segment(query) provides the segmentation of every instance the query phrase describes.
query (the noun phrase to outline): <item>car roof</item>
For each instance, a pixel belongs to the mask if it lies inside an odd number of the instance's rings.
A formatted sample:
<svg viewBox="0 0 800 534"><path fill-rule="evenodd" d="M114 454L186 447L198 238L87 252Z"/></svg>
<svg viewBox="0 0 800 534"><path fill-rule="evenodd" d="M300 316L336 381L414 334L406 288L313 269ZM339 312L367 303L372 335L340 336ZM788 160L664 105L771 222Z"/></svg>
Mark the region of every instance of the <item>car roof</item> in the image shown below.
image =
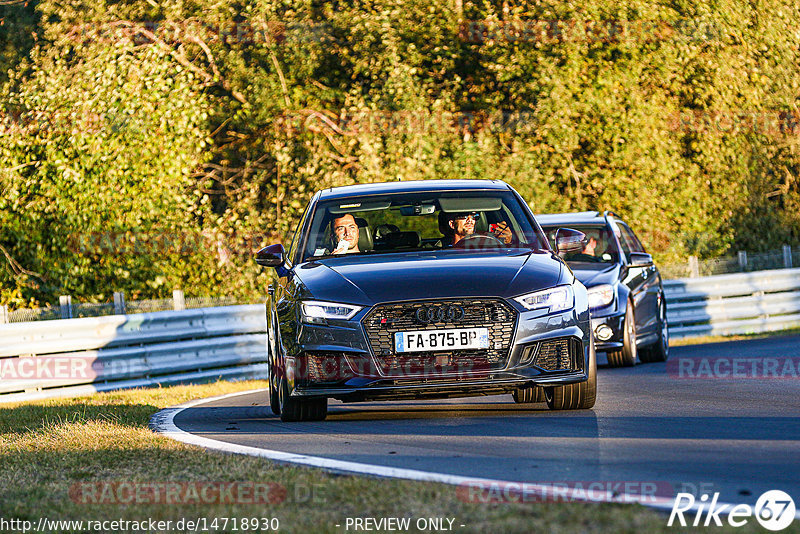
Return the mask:
<svg viewBox="0 0 800 534"><path fill-rule="evenodd" d="M364 195L401 193L408 192L428 192L478 190L509 190L510 188L505 182L498 180L435 180L401 181L361 184L330 188L321 191L319 199L324 200Z"/></svg>
<svg viewBox="0 0 800 534"><path fill-rule="evenodd" d="M568 224L591 224L606 225L606 219L603 213L595 211L585 211L583 212L557 213L553 214L538 214L535 216L540 225L545 226Z"/></svg>

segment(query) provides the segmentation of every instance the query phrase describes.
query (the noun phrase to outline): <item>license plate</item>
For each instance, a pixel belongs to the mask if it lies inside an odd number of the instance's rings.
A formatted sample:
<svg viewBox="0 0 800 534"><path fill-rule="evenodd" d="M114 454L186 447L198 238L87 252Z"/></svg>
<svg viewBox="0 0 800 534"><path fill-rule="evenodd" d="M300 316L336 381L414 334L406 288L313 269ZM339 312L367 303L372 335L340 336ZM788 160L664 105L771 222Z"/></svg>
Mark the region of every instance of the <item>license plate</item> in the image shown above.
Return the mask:
<svg viewBox="0 0 800 534"><path fill-rule="evenodd" d="M409 331L395 333L395 349L397 353L428 351L438 351L464 349L485 349L489 347L488 328L471 328L467 329L448 329Z"/></svg>

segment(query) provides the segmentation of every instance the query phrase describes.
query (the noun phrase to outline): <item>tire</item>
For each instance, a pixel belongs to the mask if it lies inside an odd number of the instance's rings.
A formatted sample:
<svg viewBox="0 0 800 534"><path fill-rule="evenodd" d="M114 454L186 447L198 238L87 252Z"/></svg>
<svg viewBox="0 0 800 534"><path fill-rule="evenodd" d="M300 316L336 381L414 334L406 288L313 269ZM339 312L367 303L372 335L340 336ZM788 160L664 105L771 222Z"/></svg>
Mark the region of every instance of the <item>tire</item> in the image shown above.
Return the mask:
<svg viewBox="0 0 800 534"><path fill-rule="evenodd" d="M522 404L545 402L544 388L537 386L525 388L519 388L513 391L512 395L515 403Z"/></svg>
<svg viewBox="0 0 800 534"><path fill-rule="evenodd" d="M643 349L639 355L642 362L650 363L657 362L663 362L667 360L669 356L669 336L665 298L661 295L660 299L658 323L659 331L659 337L656 343Z"/></svg>
<svg viewBox="0 0 800 534"><path fill-rule="evenodd" d="M625 315L623 323L623 348L619 350L607 352L607 356L608 362L611 367L628 367L633 366L637 363L638 353L636 343L636 329L634 308L632 302L628 301Z"/></svg>
<svg viewBox="0 0 800 534"><path fill-rule="evenodd" d="M565 410L590 409L595 405L597 392L597 369L596 354L594 346L593 336L590 342L590 346L589 367L587 371L588 379L584 382L573 384L543 388L548 408L552 410Z"/></svg>
<svg viewBox="0 0 800 534"><path fill-rule="evenodd" d="M274 371L274 363L275 359L270 344L270 337L267 335L266 347L268 367L268 380L269 384L268 389L269 403L272 414L276 415L280 415L280 406L278 390L277 391L278 381Z"/></svg>
<svg viewBox="0 0 800 534"><path fill-rule="evenodd" d="M271 362L269 364L269 395L270 409L274 415L280 415L280 405L279 394L276 387L277 379L273 372L273 366Z"/></svg>
<svg viewBox="0 0 800 534"><path fill-rule="evenodd" d="M294 399L289 396L288 387L285 378L281 378L279 389L280 417L282 422L315 421L320 421L325 419L327 415L327 398L304 400L298 399Z"/></svg>

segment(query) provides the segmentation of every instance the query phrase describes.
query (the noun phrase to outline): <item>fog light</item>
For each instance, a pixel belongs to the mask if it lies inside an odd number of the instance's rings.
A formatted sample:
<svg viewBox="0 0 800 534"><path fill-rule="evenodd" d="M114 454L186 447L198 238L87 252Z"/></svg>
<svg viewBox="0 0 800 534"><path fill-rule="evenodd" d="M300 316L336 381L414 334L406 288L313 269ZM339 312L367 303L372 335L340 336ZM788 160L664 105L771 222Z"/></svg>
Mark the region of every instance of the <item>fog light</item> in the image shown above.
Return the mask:
<svg viewBox="0 0 800 534"><path fill-rule="evenodd" d="M595 337L602 341L607 341L613 336L613 332L611 328L604 324L599 324L595 329Z"/></svg>

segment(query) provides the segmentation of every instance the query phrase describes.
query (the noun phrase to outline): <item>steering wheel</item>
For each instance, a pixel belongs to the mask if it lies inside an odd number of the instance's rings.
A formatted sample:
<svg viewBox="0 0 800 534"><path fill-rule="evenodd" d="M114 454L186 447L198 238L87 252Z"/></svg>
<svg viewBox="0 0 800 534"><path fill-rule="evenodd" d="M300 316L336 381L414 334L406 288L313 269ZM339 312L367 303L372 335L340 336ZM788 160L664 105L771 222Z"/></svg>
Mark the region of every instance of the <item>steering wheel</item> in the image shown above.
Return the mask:
<svg viewBox="0 0 800 534"><path fill-rule="evenodd" d="M476 233L465 236L452 246L455 248L471 249L492 248L505 248L506 246L504 242L492 233Z"/></svg>

